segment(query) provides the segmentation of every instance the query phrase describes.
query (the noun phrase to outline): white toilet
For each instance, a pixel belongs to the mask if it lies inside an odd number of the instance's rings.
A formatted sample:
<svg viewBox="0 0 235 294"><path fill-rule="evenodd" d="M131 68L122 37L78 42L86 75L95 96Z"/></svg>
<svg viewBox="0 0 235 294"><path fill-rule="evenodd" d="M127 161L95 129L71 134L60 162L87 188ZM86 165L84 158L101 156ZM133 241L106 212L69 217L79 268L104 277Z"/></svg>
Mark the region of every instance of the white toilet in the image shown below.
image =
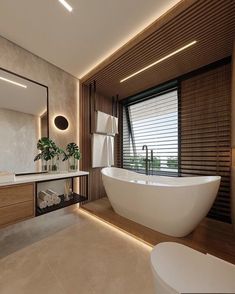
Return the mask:
<svg viewBox="0 0 235 294"><path fill-rule="evenodd" d="M155 246L151 253L151 262L155 285L155 293L158 294L194 293L235 293L235 265L229 263L211 255L202 253L175 242L164 242Z"/></svg>

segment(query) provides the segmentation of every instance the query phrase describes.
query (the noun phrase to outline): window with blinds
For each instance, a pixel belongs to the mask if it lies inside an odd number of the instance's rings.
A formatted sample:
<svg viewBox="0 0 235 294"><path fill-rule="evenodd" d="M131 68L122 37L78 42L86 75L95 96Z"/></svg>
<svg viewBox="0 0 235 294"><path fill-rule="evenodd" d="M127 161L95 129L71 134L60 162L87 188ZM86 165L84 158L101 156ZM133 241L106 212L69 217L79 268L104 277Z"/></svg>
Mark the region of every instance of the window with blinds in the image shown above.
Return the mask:
<svg viewBox="0 0 235 294"><path fill-rule="evenodd" d="M133 102L126 103L123 108L123 168L130 169L141 173L145 173L146 151L142 149L143 145L147 145L149 152L149 174L174 175L178 175L178 99L177 88L175 88L164 92L149 96L143 96L141 100L132 100ZM152 160L151 159L151 149L153 153Z"/></svg>

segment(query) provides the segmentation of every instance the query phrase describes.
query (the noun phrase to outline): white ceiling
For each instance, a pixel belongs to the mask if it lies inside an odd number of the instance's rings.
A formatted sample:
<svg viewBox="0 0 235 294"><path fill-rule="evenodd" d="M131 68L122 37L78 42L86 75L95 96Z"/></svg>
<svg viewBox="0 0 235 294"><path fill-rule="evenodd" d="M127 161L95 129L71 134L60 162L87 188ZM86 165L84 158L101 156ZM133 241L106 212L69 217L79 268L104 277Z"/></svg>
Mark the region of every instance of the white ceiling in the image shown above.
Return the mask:
<svg viewBox="0 0 235 294"><path fill-rule="evenodd" d="M47 107L47 91L45 87L41 86L22 78L16 76L16 75L0 70L0 77L19 83L28 87L24 88L5 81L0 80L0 108L16 111L38 116L42 115L46 111Z"/></svg>
<svg viewBox="0 0 235 294"><path fill-rule="evenodd" d="M0 35L10 40L61 68L75 76L80 78L95 66L111 54L173 6L180 0L67 0L73 8L73 12L69 13L57 0L0 0Z"/></svg>

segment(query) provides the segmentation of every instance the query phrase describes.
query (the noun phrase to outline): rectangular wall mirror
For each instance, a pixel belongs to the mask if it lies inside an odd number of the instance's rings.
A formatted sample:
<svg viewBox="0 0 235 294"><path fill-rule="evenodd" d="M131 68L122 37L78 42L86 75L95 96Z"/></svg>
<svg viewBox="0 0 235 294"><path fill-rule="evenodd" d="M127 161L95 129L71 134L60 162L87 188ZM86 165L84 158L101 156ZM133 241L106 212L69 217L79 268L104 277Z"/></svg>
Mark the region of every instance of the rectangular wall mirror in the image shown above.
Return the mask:
<svg viewBox="0 0 235 294"><path fill-rule="evenodd" d="M48 123L48 88L45 86L0 68L0 171L5 171L12 172L16 174L41 172L40 162L34 162L34 158L37 153L37 143L38 139L44 136L49 136Z"/></svg>

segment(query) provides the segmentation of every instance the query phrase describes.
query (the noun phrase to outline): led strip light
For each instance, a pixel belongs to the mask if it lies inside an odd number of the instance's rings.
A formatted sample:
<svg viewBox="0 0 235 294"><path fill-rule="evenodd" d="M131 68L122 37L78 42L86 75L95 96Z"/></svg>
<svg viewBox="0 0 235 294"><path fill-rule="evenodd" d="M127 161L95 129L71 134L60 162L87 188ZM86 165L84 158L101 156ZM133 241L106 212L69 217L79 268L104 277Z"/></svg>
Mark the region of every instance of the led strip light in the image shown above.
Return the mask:
<svg viewBox="0 0 235 294"><path fill-rule="evenodd" d="M143 68L126 77L121 80L120 79L120 83L122 83L127 80L139 74L148 69L165 60L171 57L188 48L197 43L197 41L195 40L182 47L167 55L154 62Z"/></svg>

